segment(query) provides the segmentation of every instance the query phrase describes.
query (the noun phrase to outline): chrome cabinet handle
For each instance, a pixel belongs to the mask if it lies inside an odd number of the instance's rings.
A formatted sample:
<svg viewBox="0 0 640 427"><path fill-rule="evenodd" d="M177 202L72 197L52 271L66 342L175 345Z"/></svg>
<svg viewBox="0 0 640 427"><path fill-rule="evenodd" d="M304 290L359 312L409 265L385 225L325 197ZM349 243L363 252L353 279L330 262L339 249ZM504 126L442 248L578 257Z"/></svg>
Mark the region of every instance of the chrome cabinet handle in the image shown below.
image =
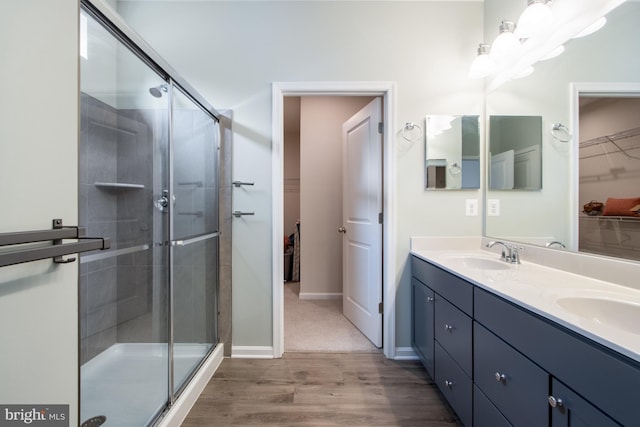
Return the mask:
<svg viewBox="0 0 640 427"><path fill-rule="evenodd" d="M551 396L548 397L548 401L549 405L553 408L562 407L564 404L563 400L559 398L557 398L551 395Z"/></svg>
<svg viewBox="0 0 640 427"><path fill-rule="evenodd" d="M430 303L434 302L434 297L429 296L429 297L426 298L427 302L432 302Z"/></svg>
<svg viewBox="0 0 640 427"><path fill-rule="evenodd" d="M450 332L452 332L453 328L453 326L451 325L445 324L444 327L445 331Z"/></svg>
<svg viewBox="0 0 640 427"><path fill-rule="evenodd" d="M338 230L338 232L342 233L346 233L346 228L344 227L339 227Z"/></svg>
<svg viewBox="0 0 640 427"><path fill-rule="evenodd" d="M504 382L506 379L506 375L504 374L499 373L501 372L497 372L494 374L496 381L500 382Z"/></svg>
<svg viewBox="0 0 640 427"><path fill-rule="evenodd" d="M450 388L452 388L453 384L453 382L448 380L445 380L445 387Z"/></svg>

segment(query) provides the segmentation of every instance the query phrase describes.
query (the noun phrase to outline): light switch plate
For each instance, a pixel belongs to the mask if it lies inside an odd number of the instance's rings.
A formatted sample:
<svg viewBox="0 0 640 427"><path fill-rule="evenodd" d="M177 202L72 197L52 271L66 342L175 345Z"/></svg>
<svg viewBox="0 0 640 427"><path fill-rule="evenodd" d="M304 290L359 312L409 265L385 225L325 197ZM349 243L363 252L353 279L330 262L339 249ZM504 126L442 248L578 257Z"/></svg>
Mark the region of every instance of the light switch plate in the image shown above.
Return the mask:
<svg viewBox="0 0 640 427"><path fill-rule="evenodd" d="M487 216L500 216L500 200L498 199L488 199L487 202Z"/></svg>
<svg viewBox="0 0 640 427"><path fill-rule="evenodd" d="M466 216L477 216L478 214L478 200L476 199L466 199L466 208L465 213L466 211Z"/></svg>

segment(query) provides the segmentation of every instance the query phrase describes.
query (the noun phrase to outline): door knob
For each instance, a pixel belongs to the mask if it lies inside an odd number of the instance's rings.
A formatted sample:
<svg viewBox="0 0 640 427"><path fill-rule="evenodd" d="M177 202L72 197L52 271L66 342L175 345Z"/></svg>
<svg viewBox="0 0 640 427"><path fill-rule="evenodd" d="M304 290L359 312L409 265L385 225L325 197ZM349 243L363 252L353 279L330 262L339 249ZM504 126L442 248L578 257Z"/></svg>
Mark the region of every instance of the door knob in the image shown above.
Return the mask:
<svg viewBox="0 0 640 427"><path fill-rule="evenodd" d="M346 233L346 228L344 227L339 227L338 230L338 232L342 233Z"/></svg>

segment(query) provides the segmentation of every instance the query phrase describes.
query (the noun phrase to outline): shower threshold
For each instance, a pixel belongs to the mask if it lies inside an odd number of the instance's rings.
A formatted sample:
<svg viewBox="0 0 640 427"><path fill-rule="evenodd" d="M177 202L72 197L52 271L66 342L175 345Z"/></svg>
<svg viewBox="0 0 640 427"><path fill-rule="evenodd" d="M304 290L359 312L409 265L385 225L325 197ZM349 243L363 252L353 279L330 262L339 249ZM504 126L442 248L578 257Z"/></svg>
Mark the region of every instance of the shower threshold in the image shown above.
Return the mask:
<svg viewBox="0 0 640 427"><path fill-rule="evenodd" d="M168 345L161 343L120 343L112 346L81 366L81 422L100 415L105 416L107 421L104 425L111 425L121 427L139 427L149 425L165 407L168 399ZM193 368L199 364L212 346L211 344L186 344L176 343L174 347L174 362L175 384L179 385L188 378Z"/></svg>

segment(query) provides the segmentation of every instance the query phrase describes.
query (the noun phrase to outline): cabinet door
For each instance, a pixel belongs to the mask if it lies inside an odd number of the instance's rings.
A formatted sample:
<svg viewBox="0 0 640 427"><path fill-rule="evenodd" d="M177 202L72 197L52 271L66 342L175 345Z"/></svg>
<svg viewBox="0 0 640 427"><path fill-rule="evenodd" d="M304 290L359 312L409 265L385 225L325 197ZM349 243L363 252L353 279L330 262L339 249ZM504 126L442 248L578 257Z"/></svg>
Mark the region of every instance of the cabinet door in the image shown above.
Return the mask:
<svg viewBox="0 0 640 427"><path fill-rule="evenodd" d="M414 349L420 358L430 376L434 379L434 292L429 288L416 279L412 277L412 344Z"/></svg>
<svg viewBox="0 0 640 427"><path fill-rule="evenodd" d="M618 424L557 380L553 377L552 382L552 393L549 397L549 404L552 408L551 413L551 425L554 427L601 427L620 426Z"/></svg>

